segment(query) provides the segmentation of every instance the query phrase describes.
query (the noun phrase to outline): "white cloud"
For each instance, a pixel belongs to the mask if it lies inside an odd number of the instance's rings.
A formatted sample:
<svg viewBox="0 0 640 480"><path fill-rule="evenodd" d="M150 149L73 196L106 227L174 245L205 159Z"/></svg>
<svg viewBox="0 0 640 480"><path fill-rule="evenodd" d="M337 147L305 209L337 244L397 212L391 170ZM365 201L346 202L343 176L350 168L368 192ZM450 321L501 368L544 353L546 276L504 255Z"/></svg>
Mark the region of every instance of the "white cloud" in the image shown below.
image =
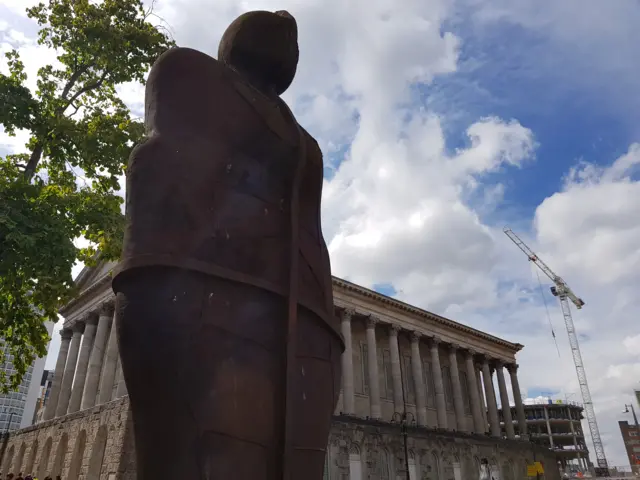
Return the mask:
<svg viewBox="0 0 640 480"><path fill-rule="evenodd" d="M332 153L335 170L324 185L323 223L335 273L367 286L390 283L404 300L525 345L519 357L522 390L552 391L579 401L577 380L562 320L555 299L544 289L561 353L558 358L535 276L523 255L487 217L499 203L507 186L487 180L490 173L524 167L535 159L536 135L516 119L476 118L467 126L468 143L454 151L448 148L443 126L446 120L417 105L414 86L456 71L461 42L443 26L453 11L451 1L386 0L341 2L334 0L243 1L166 0L158 4L157 14L168 24L177 42L215 55L220 36L230 20L245 9L288 9L299 22L301 58L298 75L285 99L293 106L302 124L318 137L325 151ZM632 177L640 152L636 145L607 168L582 163L567 174L563 188L537 206L534 219L516 218L524 238L588 303L575 317L576 328L581 335L581 347L603 436L612 465L626 463L617 428L620 411L640 379L638 352L640 330L636 297L640 282L640 184ZM142 91L138 85L126 85L118 89L134 111L141 111ZM481 13L515 18L513 12L498 2ZM548 28L543 21L528 24L528 28ZM26 50L35 63L39 52ZM348 145L344 158L337 156Z"/></svg>

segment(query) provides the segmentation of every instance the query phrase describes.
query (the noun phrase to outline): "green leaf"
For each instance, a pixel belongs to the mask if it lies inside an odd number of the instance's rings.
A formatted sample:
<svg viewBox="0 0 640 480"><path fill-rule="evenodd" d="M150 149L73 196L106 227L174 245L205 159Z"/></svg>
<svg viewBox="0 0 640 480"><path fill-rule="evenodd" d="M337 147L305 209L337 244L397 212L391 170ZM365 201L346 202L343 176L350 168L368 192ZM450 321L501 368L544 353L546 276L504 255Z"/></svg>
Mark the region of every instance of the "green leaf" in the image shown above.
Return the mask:
<svg viewBox="0 0 640 480"><path fill-rule="evenodd" d="M57 50L59 66L46 65L38 71L36 92L26 87L27 75L18 50L6 53L9 74L0 74L0 123L9 135L28 130L27 153L0 157L0 336L3 340L5 355L12 355L16 373L8 377L0 374L0 391L15 390L35 356L44 356L49 338L43 322L47 320L57 321L57 311L75 295L70 271L77 260L94 265L97 251L107 260L119 258L123 230L122 201L118 177L124 173L127 159L133 147L144 135L143 124L135 120L115 90L119 84L142 80L157 56L174 45L162 30L148 22L149 12L144 10L142 0L50 0L27 10L27 14L39 24L38 43ZM90 241L86 248L75 248L74 240L81 236Z"/></svg>

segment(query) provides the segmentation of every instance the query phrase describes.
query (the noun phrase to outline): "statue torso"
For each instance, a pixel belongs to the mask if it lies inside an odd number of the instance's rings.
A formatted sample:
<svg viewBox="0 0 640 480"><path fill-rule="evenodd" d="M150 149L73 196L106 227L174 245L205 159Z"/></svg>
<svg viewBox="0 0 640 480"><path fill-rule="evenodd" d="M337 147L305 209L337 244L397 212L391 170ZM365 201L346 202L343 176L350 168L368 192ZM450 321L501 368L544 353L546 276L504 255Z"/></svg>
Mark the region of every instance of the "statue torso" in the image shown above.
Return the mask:
<svg viewBox="0 0 640 480"><path fill-rule="evenodd" d="M290 256L290 227L292 182L296 166L301 159L300 140L304 135L305 157L299 200L300 303L318 314L337 332L338 325L334 315L328 252L320 228L320 205L323 173L322 154L315 140L298 126L281 101L272 101L253 89L236 74L206 55L186 49L177 49L172 59L161 58L152 71L147 88L147 122L151 135L145 143L135 149L130 160L127 178L127 225L121 270L147 265L170 265L193 269L266 288L284 296L288 292Z"/></svg>

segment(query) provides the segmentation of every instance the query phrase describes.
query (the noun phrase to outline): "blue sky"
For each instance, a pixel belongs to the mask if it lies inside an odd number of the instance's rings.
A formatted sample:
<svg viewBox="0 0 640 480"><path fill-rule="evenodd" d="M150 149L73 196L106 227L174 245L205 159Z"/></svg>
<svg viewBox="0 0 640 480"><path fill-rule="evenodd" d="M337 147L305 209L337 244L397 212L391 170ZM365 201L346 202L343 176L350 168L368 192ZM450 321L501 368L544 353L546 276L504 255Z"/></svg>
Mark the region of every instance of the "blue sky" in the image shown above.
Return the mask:
<svg viewBox="0 0 640 480"><path fill-rule="evenodd" d="M521 386L531 397L551 395L578 400L578 385L560 312L545 283L544 288L561 355L559 359L536 278L523 254L501 232L507 223L588 302L574 317L609 463L623 465L626 461L617 426L623 404L631 401L633 388L640 388L640 308L635 301L640 284L640 185L636 176L640 158L640 124L639 65L635 51L640 41L640 4L634 1L568 0L363 0L249 0L240 4L232 0L157 0L157 11L180 45L200 49L215 56L221 32L242 9L288 9L299 21L301 59L296 79L284 96L304 126L317 138L325 154L326 173L323 202L323 230L329 247L334 274L490 333L526 345L519 355ZM55 56L32 43L36 28L21 14L26 0L0 0L0 50L19 47L33 83L38 66ZM119 89L125 102L139 116L144 94L140 85L123 85ZM0 154L21 149L25 139L0 136ZM55 359L56 339L51 350Z"/></svg>

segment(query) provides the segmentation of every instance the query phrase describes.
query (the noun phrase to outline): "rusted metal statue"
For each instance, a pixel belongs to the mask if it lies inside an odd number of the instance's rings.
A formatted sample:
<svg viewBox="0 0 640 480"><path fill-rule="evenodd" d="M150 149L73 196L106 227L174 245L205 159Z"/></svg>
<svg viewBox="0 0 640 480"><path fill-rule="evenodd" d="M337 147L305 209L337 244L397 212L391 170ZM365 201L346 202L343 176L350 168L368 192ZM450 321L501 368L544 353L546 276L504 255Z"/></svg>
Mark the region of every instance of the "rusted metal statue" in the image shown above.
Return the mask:
<svg viewBox="0 0 640 480"><path fill-rule="evenodd" d="M320 205L323 176L322 154L316 142L299 124L280 97L292 82L298 63L297 24L288 12L255 12L244 13L229 26L221 41L217 60L192 49L176 48L164 53L153 66L147 83L145 121L149 138L132 153L127 174L127 222L122 259L112 281L117 297L116 322L124 375L131 400L139 480L178 479L321 480L331 419L339 393L342 341L333 305L329 258L320 223Z"/></svg>

